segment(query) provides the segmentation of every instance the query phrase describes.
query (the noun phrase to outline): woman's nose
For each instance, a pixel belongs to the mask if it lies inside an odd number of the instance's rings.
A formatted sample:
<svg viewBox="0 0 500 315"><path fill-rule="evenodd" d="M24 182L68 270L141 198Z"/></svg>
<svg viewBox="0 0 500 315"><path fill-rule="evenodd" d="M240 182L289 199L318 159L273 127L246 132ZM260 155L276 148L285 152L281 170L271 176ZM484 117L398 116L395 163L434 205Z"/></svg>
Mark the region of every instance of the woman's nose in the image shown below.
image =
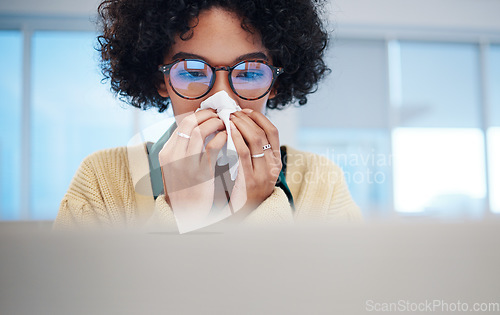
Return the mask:
<svg viewBox="0 0 500 315"><path fill-rule="evenodd" d="M227 92L230 97L232 98L236 101L239 99L232 89L229 80L229 72L226 70L217 70L215 73L215 79L214 84L209 94L211 94L209 96L213 95L218 92L223 90Z"/></svg>

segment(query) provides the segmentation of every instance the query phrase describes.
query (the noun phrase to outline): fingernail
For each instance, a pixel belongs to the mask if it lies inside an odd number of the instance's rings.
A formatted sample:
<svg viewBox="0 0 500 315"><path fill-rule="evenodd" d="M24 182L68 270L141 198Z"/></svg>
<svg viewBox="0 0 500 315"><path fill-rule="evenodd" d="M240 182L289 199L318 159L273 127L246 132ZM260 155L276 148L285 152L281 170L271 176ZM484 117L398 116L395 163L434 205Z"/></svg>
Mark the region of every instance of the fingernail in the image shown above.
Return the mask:
<svg viewBox="0 0 500 315"><path fill-rule="evenodd" d="M252 112L253 112L253 110L248 108L244 108L246 109L242 109L242 111L248 114Z"/></svg>

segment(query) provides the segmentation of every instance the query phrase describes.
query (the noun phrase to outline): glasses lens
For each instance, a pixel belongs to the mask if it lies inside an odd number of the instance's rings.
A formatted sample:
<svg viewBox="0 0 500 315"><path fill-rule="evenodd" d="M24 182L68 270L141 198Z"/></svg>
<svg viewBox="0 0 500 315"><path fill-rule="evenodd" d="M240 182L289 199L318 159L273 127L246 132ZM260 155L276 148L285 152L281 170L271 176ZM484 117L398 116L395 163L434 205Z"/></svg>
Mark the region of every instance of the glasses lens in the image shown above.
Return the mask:
<svg viewBox="0 0 500 315"><path fill-rule="evenodd" d="M233 86L236 92L242 97L250 99L258 98L264 95L269 88L273 80L273 73L271 68L266 64L258 62L243 62L235 67L232 72L231 78Z"/></svg>
<svg viewBox="0 0 500 315"><path fill-rule="evenodd" d="M185 97L194 98L202 96L209 88L213 73L210 67L206 64L197 60L184 60L175 64L170 70L170 81L172 86L176 92Z"/></svg>

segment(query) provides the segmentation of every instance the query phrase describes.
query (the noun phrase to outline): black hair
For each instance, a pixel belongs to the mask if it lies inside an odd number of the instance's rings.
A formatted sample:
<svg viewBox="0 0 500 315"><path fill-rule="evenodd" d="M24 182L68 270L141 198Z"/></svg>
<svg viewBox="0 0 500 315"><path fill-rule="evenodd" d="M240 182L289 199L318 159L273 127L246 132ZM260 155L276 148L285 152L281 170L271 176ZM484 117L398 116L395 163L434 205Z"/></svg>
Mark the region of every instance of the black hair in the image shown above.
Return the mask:
<svg viewBox="0 0 500 315"><path fill-rule="evenodd" d="M291 103L307 104L307 95L316 90L318 82L330 71L323 60L324 51L328 44L328 34L320 17L323 2L319 0L106 0L101 3L98 9L102 31L102 35L98 36L98 50L101 55L101 69L105 79L110 79L112 91L119 95L121 99L134 106L143 109L155 107L161 112L168 108L171 99L161 97L156 90L164 75L158 71L158 65L162 64L165 56L179 35L184 39L189 38L192 24L201 11L214 7L220 7L235 13L242 18L242 27L249 32L258 32L275 65L284 68L284 73L278 78L276 87L277 95L268 101L266 107L280 109Z"/></svg>

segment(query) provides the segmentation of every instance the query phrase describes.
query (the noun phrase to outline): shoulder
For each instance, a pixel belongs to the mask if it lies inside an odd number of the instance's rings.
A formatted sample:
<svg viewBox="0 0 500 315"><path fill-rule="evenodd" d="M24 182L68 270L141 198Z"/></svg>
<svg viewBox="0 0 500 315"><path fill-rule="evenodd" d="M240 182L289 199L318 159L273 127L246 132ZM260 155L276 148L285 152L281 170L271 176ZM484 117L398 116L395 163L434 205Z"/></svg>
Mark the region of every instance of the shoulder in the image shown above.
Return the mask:
<svg viewBox="0 0 500 315"><path fill-rule="evenodd" d="M88 175L95 174L99 174L103 175L106 174L110 175L116 173L122 172L126 168L127 170L129 165L127 155L127 147L123 146L121 147L117 147L104 149L96 151L92 153L83 159L77 172L80 173L84 173Z"/></svg>
<svg viewBox="0 0 500 315"><path fill-rule="evenodd" d="M342 169L335 163L326 157L317 154L300 151L287 146L287 161L286 180L294 198L295 203L297 210L295 217L298 220L305 220L323 218L328 221L349 220L360 220L361 214L359 208L352 199Z"/></svg>
<svg viewBox="0 0 500 315"><path fill-rule="evenodd" d="M121 147L108 148L99 150L92 153L85 158L84 161L89 162L96 162L106 160L120 159L127 156L127 147L125 146L119 146Z"/></svg>
<svg viewBox="0 0 500 315"><path fill-rule="evenodd" d="M339 175L343 174L341 168L335 163L331 160L324 156L314 153L297 150L289 146L285 146L286 148L287 174L295 172L303 173L308 172L329 172L338 173Z"/></svg>
<svg viewBox="0 0 500 315"><path fill-rule="evenodd" d="M76 171L69 186L65 199L85 201L95 201L98 196L103 196L103 189L109 191L111 187L128 180L128 172L123 172L124 168L128 168L128 164L126 156L126 147L117 147L115 148L105 149L97 151L85 157Z"/></svg>
<svg viewBox="0 0 500 315"><path fill-rule="evenodd" d="M319 192L328 191L333 191L336 186L344 181L344 175L342 169L332 161L326 157L318 154L297 150L286 145L286 180L288 185L294 196L299 195L303 190Z"/></svg>
<svg viewBox="0 0 500 315"><path fill-rule="evenodd" d="M74 223L93 224L97 222L104 224L110 224L114 222L120 222L132 218L134 214L131 211L135 202L134 194L127 155L128 147L116 147L96 151L84 158L76 172L61 203L57 220L58 224L67 225Z"/></svg>
<svg viewBox="0 0 500 315"><path fill-rule="evenodd" d="M114 196L129 195L128 191L133 184L127 154L127 147L116 147L96 151L85 157L76 171L69 186L66 196L70 196L77 197L83 200L93 200L98 197L103 198Z"/></svg>

